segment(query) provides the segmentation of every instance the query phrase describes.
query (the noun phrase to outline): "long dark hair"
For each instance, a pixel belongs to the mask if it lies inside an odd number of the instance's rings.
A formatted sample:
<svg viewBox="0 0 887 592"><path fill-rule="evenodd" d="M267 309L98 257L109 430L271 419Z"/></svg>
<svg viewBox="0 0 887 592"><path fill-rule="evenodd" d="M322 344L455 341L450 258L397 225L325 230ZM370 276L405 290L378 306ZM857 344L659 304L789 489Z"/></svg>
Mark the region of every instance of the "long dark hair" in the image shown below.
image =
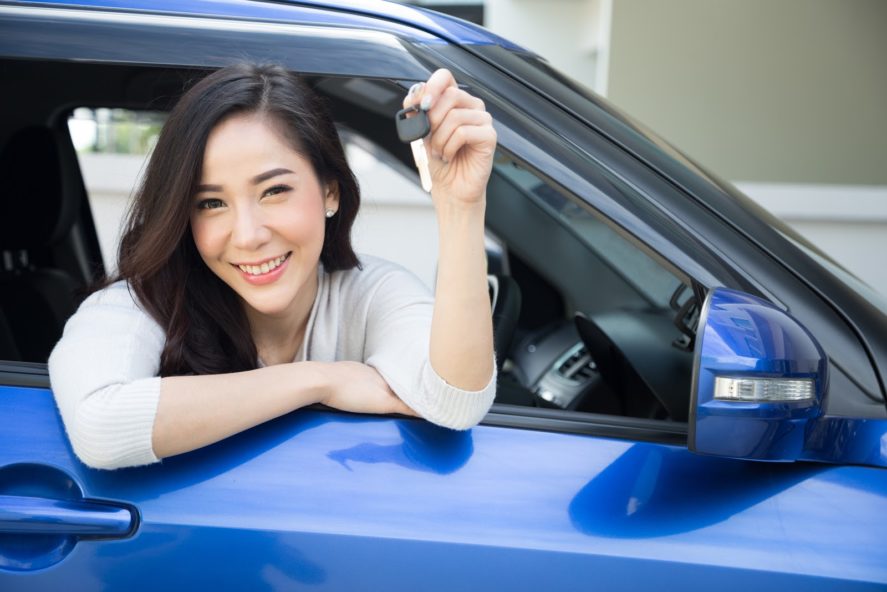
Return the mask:
<svg viewBox="0 0 887 592"><path fill-rule="evenodd" d="M326 233L320 258L326 272L356 267L359 262L351 246L350 233L360 202L358 185L346 161L335 126L322 101L308 86L279 66L238 64L218 70L195 83L173 108L161 132L130 211L119 249L118 279L124 279L148 313L166 330L166 343L160 359L160 375L211 374L254 369L257 365L257 352L242 303L236 294L202 262L189 229L192 198L201 177L206 141L213 128L225 118L237 113L260 113L267 116L295 149L310 161L320 182L336 184L340 193L337 215L326 220Z"/></svg>

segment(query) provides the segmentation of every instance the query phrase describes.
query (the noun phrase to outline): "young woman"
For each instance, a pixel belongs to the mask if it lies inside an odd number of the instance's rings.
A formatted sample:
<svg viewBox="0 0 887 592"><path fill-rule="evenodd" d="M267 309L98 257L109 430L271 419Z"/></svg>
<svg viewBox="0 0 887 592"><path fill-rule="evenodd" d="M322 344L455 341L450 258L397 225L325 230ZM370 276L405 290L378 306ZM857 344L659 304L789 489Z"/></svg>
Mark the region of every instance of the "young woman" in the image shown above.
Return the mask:
<svg viewBox="0 0 887 592"><path fill-rule="evenodd" d="M330 116L312 91L280 67L239 65L222 69L201 80L182 97L165 124L135 200L120 247L118 280L90 296L70 320L48 363L52 385L73 448L84 463L101 469L140 465L199 448L314 402L352 412L413 414L454 429L468 429L484 416L495 396L495 370L484 244L485 193L497 137L481 101L460 90L448 70L437 70L426 83L414 86L403 103L427 106L432 131L425 143L430 156L434 204L441 234L437 286L433 300L419 280L390 262L354 255L349 234L359 205L359 193Z"/></svg>

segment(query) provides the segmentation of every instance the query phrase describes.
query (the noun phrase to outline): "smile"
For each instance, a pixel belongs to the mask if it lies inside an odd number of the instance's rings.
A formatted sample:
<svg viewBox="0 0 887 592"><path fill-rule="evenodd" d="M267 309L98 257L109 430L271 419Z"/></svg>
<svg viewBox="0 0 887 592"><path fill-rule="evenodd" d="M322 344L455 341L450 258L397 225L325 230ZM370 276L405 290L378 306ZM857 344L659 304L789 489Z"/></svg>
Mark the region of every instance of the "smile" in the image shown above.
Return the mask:
<svg viewBox="0 0 887 592"><path fill-rule="evenodd" d="M291 254L291 251L274 259L272 259L255 265L247 264L235 264L239 269L246 274L256 277L264 275L269 273L277 268L287 260Z"/></svg>

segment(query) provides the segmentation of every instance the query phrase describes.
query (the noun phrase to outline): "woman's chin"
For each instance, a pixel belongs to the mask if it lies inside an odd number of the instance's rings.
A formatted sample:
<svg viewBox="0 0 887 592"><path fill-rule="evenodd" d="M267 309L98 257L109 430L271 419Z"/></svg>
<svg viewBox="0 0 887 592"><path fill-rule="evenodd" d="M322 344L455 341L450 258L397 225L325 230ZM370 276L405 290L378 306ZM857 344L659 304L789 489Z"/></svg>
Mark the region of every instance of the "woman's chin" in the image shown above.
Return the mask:
<svg viewBox="0 0 887 592"><path fill-rule="evenodd" d="M290 258L269 276L274 275L270 282L268 277L247 277L240 270L234 277L226 276L226 282L238 295L249 313L274 318L288 318L292 315L310 311L315 296L314 283L312 279L316 277L316 264L313 269L309 266L294 265Z"/></svg>
<svg viewBox="0 0 887 592"><path fill-rule="evenodd" d="M287 319L307 306L306 315L313 302L314 295L310 285L298 284L298 288L293 282L281 282L274 286L266 286L258 288L251 286L240 286L238 293L245 306L253 313L265 317ZM302 295L302 290L311 290L311 294L306 293ZM310 298L310 302L304 301L306 297Z"/></svg>
<svg viewBox="0 0 887 592"><path fill-rule="evenodd" d="M266 299L247 298L243 298L244 304L255 313L268 317L284 317L288 311L292 309L294 298L286 299L264 298Z"/></svg>

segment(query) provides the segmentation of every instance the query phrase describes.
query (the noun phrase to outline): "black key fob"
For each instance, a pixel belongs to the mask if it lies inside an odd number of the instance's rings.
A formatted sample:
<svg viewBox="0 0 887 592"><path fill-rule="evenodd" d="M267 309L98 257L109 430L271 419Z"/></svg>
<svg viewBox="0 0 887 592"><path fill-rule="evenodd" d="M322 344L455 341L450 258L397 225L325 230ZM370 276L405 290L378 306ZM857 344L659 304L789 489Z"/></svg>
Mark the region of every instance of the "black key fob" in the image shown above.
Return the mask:
<svg viewBox="0 0 887 592"><path fill-rule="evenodd" d="M409 143L424 138L430 131L430 122L426 111L421 110L418 106L411 106L398 111L395 117L397 131L400 140L405 143Z"/></svg>

